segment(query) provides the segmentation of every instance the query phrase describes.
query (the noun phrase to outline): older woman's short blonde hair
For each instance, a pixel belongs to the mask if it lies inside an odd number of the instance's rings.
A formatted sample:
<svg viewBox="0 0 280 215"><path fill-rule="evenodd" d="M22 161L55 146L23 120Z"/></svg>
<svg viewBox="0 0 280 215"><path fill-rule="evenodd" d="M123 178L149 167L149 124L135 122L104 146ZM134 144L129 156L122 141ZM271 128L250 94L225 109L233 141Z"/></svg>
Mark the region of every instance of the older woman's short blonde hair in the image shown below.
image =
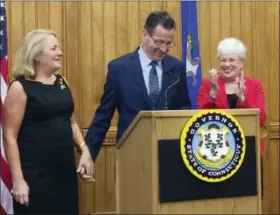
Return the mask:
<svg viewBox="0 0 280 215"><path fill-rule="evenodd" d="M55 32L49 30L41 29L37 29L28 33L22 42L16 54L14 63L13 68L13 75L15 78L19 77L23 77L33 79L35 78L36 74L34 70L35 66L38 61L38 56L44 49L44 45L45 41L49 38L49 36L56 36Z"/></svg>
<svg viewBox="0 0 280 215"><path fill-rule="evenodd" d="M237 54L241 60L245 60L246 58L246 54L247 50L244 44L239 40L235 38L225 38L218 44L217 51L218 57L221 57L222 55L229 54Z"/></svg>

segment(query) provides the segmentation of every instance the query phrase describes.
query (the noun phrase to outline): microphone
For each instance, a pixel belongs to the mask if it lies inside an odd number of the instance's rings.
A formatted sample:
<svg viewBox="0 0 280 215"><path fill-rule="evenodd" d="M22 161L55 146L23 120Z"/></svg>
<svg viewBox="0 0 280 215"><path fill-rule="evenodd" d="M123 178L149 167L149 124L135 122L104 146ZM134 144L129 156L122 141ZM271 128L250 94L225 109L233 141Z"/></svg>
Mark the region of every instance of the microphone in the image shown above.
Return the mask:
<svg viewBox="0 0 280 215"><path fill-rule="evenodd" d="M168 110L168 107L167 94L170 88L177 84L177 82L178 84L180 80L179 76L170 72L167 73L170 75L175 76L177 80L167 87L165 91L165 103L164 101L165 108L163 109Z"/></svg>

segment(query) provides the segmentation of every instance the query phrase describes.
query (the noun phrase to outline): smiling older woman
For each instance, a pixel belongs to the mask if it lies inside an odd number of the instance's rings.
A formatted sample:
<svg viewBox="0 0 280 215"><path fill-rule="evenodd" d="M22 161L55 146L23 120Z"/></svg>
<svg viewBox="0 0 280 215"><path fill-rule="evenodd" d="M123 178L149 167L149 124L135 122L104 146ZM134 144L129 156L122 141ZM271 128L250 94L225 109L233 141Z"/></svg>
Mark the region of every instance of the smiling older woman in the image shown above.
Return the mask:
<svg viewBox="0 0 280 215"><path fill-rule="evenodd" d="M260 124L264 125L266 119L265 100L263 86L261 81L244 76L244 72L243 68L246 57L246 47L240 40L233 38L226 38L219 43L217 50L220 63L220 68L216 69L211 69L209 72L209 77L203 80L199 90L197 106L200 109L209 109L216 108L214 109L245 108L259 108L260 112ZM261 153L264 149L264 145L262 140L261 143Z"/></svg>

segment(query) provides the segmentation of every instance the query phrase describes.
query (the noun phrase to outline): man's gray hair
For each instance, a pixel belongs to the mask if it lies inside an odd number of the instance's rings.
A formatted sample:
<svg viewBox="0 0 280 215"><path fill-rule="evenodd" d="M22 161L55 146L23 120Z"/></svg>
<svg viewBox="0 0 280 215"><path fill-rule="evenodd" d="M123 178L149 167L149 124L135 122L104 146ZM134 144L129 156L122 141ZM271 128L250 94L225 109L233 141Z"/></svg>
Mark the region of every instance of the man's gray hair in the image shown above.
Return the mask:
<svg viewBox="0 0 280 215"><path fill-rule="evenodd" d="M217 49L218 57L220 57L225 54L237 54L241 60L245 60L246 58L246 54L247 50L244 44L239 40L235 38L225 38L219 43Z"/></svg>

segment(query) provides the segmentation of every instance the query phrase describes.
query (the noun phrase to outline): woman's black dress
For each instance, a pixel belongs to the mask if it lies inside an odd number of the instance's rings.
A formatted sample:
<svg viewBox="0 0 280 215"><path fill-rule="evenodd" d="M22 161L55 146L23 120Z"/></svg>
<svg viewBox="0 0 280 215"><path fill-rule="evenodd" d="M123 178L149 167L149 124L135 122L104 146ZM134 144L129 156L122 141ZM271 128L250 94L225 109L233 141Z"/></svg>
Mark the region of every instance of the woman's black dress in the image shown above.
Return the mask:
<svg viewBox="0 0 280 215"><path fill-rule="evenodd" d="M26 110L18 136L18 143L21 165L24 177L30 189L29 200L29 206L20 205L14 201L14 210L15 214L21 213L26 214L32 213L35 214L78 214L78 189L74 150L73 138L70 119L72 115L74 107L73 100L70 90L64 80L60 75L56 75L56 79L53 85L47 85L37 81L32 81L21 78L16 79L21 83L27 96Z"/></svg>

